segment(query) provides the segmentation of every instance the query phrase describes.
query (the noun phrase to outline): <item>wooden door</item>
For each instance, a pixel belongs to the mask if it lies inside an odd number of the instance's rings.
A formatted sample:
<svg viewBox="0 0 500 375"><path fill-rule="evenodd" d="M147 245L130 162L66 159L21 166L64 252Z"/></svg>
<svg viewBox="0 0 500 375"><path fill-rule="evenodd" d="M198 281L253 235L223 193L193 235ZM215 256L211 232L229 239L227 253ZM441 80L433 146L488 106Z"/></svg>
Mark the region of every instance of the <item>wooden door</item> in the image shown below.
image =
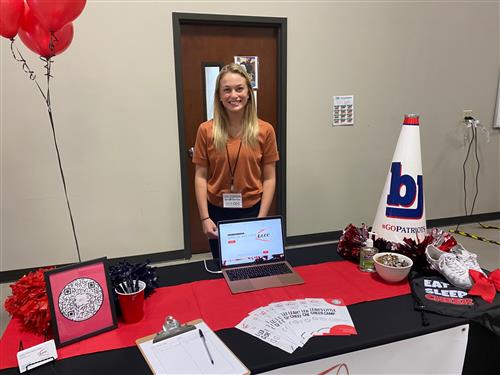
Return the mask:
<svg viewBox="0 0 500 375"><path fill-rule="evenodd" d="M274 125L276 134L280 134L278 79L279 75L278 68L278 39L279 29L270 25L253 25L233 23L209 22L180 22L179 27L179 49L176 53L176 61L180 60L177 78L178 96L182 100L178 105L179 111L180 127L181 169L184 168L182 175L185 250L187 259L194 253L209 252L208 242L202 231L194 190L194 165L191 161L189 149L194 146L198 125L206 120L204 66L209 65L224 65L234 61L234 56L258 56L258 68L257 105L258 117ZM280 183L277 187L270 214L281 213L278 202L280 194ZM284 154L280 148L280 158Z"/></svg>

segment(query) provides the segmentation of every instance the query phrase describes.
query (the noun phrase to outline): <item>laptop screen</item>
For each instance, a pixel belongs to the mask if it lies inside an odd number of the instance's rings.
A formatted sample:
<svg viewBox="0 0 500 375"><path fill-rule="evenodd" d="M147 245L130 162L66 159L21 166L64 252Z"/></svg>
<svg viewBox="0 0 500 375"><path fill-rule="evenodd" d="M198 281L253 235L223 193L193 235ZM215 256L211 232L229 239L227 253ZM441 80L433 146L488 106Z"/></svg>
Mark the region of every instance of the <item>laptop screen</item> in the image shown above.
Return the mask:
<svg viewBox="0 0 500 375"><path fill-rule="evenodd" d="M221 262L222 267L251 264L256 264L271 261L284 261L284 249L281 217L267 217L263 218L223 221L218 223L219 242Z"/></svg>

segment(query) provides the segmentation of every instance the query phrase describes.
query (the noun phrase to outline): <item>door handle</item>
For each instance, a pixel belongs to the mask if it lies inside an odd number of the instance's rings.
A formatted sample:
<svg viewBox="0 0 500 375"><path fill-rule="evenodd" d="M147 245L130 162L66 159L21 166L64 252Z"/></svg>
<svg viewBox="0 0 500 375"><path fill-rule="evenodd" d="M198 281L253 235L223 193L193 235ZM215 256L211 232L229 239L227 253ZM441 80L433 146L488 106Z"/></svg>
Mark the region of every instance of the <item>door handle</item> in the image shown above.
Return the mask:
<svg viewBox="0 0 500 375"><path fill-rule="evenodd" d="M192 159L194 154L194 147L192 147L187 150L188 157Z"/></svg>

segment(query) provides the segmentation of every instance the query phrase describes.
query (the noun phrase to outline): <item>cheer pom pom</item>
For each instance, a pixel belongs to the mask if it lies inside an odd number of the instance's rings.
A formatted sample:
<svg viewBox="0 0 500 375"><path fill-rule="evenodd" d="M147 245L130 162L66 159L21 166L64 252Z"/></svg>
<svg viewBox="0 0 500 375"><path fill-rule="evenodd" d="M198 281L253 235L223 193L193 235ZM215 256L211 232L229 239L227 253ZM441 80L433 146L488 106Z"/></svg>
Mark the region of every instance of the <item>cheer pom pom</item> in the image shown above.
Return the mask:
<svg viewBox="0 0 500 375"><path fill-rule="evenodd" d="M342 235L339 240L337 251L343 258L357 262L359 262L359 256L360 250L364 245L369 235L368 230L365 224L364 224L359 228L350 223L344 230Z"/></svg>
<svg viewBox="0 0 500 375"><path fill-rule="evenodd" d="M21 278L15 283L11 285L12 295L7 298L4 305L7 312L15 318L20 319L25 330L33 333L48 336L51 332L51 317L48 303L48 299L44 277L44 272L52 268L41 268L26 275Z"/></svg>

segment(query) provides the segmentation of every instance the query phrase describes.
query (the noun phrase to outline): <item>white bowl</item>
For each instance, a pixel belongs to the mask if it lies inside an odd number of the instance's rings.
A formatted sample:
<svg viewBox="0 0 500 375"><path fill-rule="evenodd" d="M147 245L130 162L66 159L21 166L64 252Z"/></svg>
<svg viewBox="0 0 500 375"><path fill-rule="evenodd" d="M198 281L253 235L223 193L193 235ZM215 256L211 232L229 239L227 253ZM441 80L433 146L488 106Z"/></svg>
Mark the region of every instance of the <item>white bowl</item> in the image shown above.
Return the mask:
<svg viewBox="0 0 500 375"><path fill-rule="evenodd" d="M377 272L384 280L388 282L395 283L403 280L407 277L412 266L413 262L410 258L404 255L392 252L381 252L383 253L378 253L373 256L375 268ZM398 257L400 261L406 261L408 265L404 267L394 267L383 264L379 262L379 258L383 256L388 254L393 255Z"/></svg>

